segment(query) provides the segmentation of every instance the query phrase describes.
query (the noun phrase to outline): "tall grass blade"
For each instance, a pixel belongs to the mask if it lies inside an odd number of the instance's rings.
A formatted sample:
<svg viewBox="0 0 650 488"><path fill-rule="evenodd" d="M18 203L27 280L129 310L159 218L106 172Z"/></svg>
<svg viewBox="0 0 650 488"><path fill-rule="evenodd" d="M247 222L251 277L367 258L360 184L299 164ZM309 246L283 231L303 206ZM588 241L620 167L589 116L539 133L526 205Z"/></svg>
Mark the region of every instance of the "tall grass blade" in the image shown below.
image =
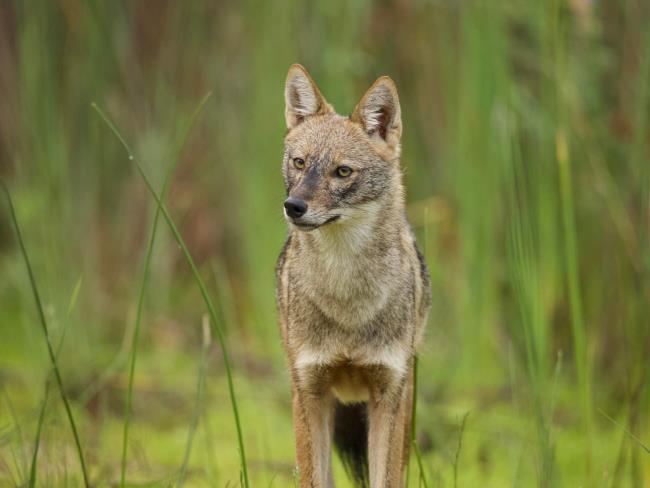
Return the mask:
<svg viewBox="0 0 650 488"><path fill-rule="evenodd" d="M592 415L590 366L587 350L587 333L584 319L581 284L580 286L576 219L572 178L571 159L567 127L568 126L570 105L564 98L565 96L561 88L568 77L568 49L566 43L566 35L568 28L567 18L563 13L563 1L553 0L551 4L550 26L552 39L553 58L556 129L555 138L555 154L558 167L561 218L563 234L563 242L570 313L570 319L580 399L582 423L585 432L586 464L588 481L593 482L593 474L591 469L592 447Z"/></svg>
<svg viewBox="0 0 650 488"><path fill-rule="evenodd" d="M67 311L68 317L76 305L76 304L83 280L83 275L80 275L80 276L75 285L70 299L69 302Z"/></svg>
<svg viewBox="0 0 650 488"><path fill-rule="evenodd" d="M212 343L210 331L209 318L204 315L202 326L203 338L198 377L194 411L190 427L183 461L177 486L180 488L184 485L187 471L187 467L191 452L195 434L201 414L204 396L205 384L205 379L207 372L207 367L208 355Z"/></svg>
<svg viewBox="0 0 650 488"><path fill-rule="evenodd" d="M44 394L39 416L34 444L34 448L30 470L29 488L34 488L36 483L37 475L37 463L42 431L51 384L50 383L50 378L46 379ZM78 295L81 283L81 277L80 277L73 291L71 299L68 308L68 316L75 305L74 304ZM65 321L55 356L58 360L63 345L67 330L67 325L70 321Z"/></svg>
<svg viewBox="0 0 650 488"><path fill-rule="evenodd" d="M415 440L413 440L412 445L415 453L420 475L420 482L425 488L429 487L425 473L424 467L420 450Z"/></svg>
<svg viewBox="0 0 650 488"><path fill-rule="evenodd" d="M457 446L455 453L453 465L453 472L454 488L458 488L458 468L461 450L462 448L462 441L466 425L466 421L469 415L469 412L466 412L463 417L459 426L459 430Z"/></svg>
<svg viewBox="0 0 650 488"><path fill-rule="evenodd" d="M534 212L531 201L530 182L522 157L520 146L515 137L517 127L513 120L513 125L503 132L504 147L507 149L508 163L505 168L507 200L512 210L507 226L507 258L508 268L521 324L526 368L533 398L532 404L539 445L540 459L539 486L545 488L553 485L553 450L549 440L550 421L547 417L545 404L548 391L547 364L547 345L544 337L549 329L543 311L539 248L539 234L535 233L532 227Z"/></svg>
<svg viewBox="0 0 650 488"><path fill-rule="evenodd" d="M619 428L638 445L647 453L650 454L650 446L646 444L637 436L630 431L624 426L611 417L601 409L598 409L599 413Z"/></svg>
<svg viewBox="0 0 650 488"><path fill-rule="evenodd" d="M242 473L243 483L246 488L250 487L242 431L232 375L232 370L224 335L219 324L216 312L203 281L190 252L186 245L166 207L153 187L142 167L123 137L114 125L95 103L91 105L108 126L127 152L129 160L133 161L146 186L160 209L191 270L209 314L213 331L218 339L225 367L231 404L235 421Z"/></svg>
<svg viewBox="0 0 650 488"><path fill-rule="evenodd" d="M90 486L86 465L76 423L64 388L62 379L49 335L46 319L40 296L29 258L18 223L12 199L9 191L4 181L0 180L0 184L6 196L9 207L11 220L15 230L20 250L28 272L30 284L35 301L51 364L59 392L63 403L73 436L85 486Z"/></svg>
<svg viewBox="0 0 650 488"><path fill-rule="evenodd" d="M414 444L417 442L417 435L416 428L417 424L416 420L417 408L417 373L418 359L416 354L413 358L413 387L412 398L411 421L411 443ZM407 466L406 479L406 487L408 488L410 480L410 462ZM422 477L422 472L420 467L420 474Z"/></svg>
<svg viewBox="0 0 650 488"><path fill-rule="evenodd" d="M591 420L592 416L589 365L587 353L586 334L582 304L582 294L579 279L577 244L577 237L570 164L568 148L566 137L562 130L558 130L556 137L557 160L559 167L559 178L561 199L562 221L564 232L564 248L567 267L567 274L572 334L575 351L575 359L579 385L583 420L588 438L587 445L591 445Z"/></svg>
<svg viewBox="0 0 650 488"><path fill-rule="evenodd" d="M133 392L133 385L141 326L142 313L144 304L144 299L150 264L157 232L160 212L160 206L157 206L151 227L142 273L141 283L139 291L135 323L131 344L131 359L129 371L126 408L123 431L122 454L121 463L120 486L124 488L126 476L126 466L128 446L128 435L132 410ZM190 118L182 136L181 141L174 159L167 169L161 193L161 201L165 198L171 180L171 176L180 158L180 154L189 134L194 122L212 93L208 92L201 101Z"/></svg>
<svg viewBox="0 0 650 488"><path fill-rule="evenodd" d="M418 466L420 484L424 484L425 488L429 487L427 482L422 459L417 440L416 426L417 402L418 370L418 360L417 356L414 356L413 369L413 391L411 427L411 442L415 453ZM406 485L408 488L409 482L410 470L407 466L407 476Z"/></svg>
<svg viewBox="0 0 650 488"><path fill-rule="evenodd" d="M47 403L48 401L50 386L50 380L46 381L43 399L39 414L36 434L34 444L34 448L30 470L29 487L32 488L36 487L37 471L37 462L40 445L40 441L42 432L42 428L45 416Z"/></svg>

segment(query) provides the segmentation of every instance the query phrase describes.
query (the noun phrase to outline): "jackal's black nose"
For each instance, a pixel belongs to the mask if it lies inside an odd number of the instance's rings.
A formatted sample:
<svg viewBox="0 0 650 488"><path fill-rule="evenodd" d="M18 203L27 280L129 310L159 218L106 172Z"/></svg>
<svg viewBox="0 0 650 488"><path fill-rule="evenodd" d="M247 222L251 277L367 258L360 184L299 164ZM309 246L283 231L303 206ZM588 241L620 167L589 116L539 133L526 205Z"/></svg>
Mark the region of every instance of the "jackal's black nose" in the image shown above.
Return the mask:
<svg viewBox="0 0 650 488"><path fill-rule="evenodd" d="M287 215L292 218L298 218L305 214L308 208L307 204L304 200L292 197L290 197L284 202L284 206L286 210Z"/></svg>

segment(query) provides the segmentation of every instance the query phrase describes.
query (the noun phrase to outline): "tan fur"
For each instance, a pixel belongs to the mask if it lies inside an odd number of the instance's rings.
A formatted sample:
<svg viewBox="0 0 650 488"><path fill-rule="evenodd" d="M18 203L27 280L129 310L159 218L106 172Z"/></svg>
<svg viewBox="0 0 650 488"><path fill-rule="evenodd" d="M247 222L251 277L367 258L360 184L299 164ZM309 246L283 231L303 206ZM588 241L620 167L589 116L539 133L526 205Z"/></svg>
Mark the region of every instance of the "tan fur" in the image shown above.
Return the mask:
<svg viewBox="0 0 650 488"><path fill-rule="evenodd" d="M413 357L423 331L430 302L428 273L405 217L404 194L399 159L402 127L399 101L394 83L387 77L379 78L366 93L349 119L334 112L303 67L294 64L289 71L285 89L287 133L283 170L288 196L306 202L308 209L302 217L292 218L285 212L291 230L277 267L277 295L281 331L291 370L297 462L302 487L332 488L331 451L335 403L366 402L369 416L368 447L370 486L374 488L403 487L403 471L408 458L410 416L412 405ZM337 176L336 169L342 165L352 168L352 174L344 178ZM296 166L296 157L305 163Z"/></svg>

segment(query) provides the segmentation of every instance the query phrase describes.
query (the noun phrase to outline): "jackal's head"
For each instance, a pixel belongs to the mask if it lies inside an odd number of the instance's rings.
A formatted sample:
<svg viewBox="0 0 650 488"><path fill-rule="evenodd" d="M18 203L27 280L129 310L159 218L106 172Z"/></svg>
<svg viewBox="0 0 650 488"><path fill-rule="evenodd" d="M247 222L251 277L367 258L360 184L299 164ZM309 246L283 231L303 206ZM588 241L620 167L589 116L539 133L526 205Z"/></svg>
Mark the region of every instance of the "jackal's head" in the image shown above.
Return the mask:
<svg viewBox="0 0 650 488"><path fill-rule="evenodd" d="M337 226L365 219L396 192L401 193L399 162L400 142L402 128L399 101L395 85L389 77L382 77L376 80L359 102L351 116L341 116L334 111L304 68L294 64L289 70L285 90L285 116L289 131L285 139L283 170L288 197L284 203L285 216L291 225L301 230L308 231L329 224Z"/></svg>

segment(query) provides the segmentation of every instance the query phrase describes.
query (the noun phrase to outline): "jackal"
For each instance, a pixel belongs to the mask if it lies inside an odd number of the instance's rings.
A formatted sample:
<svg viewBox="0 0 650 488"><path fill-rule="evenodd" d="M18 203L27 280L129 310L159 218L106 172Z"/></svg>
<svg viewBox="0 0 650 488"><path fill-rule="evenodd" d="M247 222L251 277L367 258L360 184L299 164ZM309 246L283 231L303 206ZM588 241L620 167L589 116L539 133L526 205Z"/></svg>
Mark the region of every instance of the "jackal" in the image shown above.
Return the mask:
<svg viewBox="0 0 650 488"><path fill-rule="evenodd" d="M408 460L413 389L413 364L416 347L420 341L431 301L428 271L405 216L404 191L400 166L401 112L395 84L386 76L376 79L350 116L337 115L302 65L292 65L285 84L285 115L288 131L285 140L283 172L288 197L284 203L284 214L290 230L276 267L277 295L281 332L291 371L297 466L302 488L328 488L334 486L331 464L332 441L357 486L379 488L403 486L404 468Z"/></svg>

